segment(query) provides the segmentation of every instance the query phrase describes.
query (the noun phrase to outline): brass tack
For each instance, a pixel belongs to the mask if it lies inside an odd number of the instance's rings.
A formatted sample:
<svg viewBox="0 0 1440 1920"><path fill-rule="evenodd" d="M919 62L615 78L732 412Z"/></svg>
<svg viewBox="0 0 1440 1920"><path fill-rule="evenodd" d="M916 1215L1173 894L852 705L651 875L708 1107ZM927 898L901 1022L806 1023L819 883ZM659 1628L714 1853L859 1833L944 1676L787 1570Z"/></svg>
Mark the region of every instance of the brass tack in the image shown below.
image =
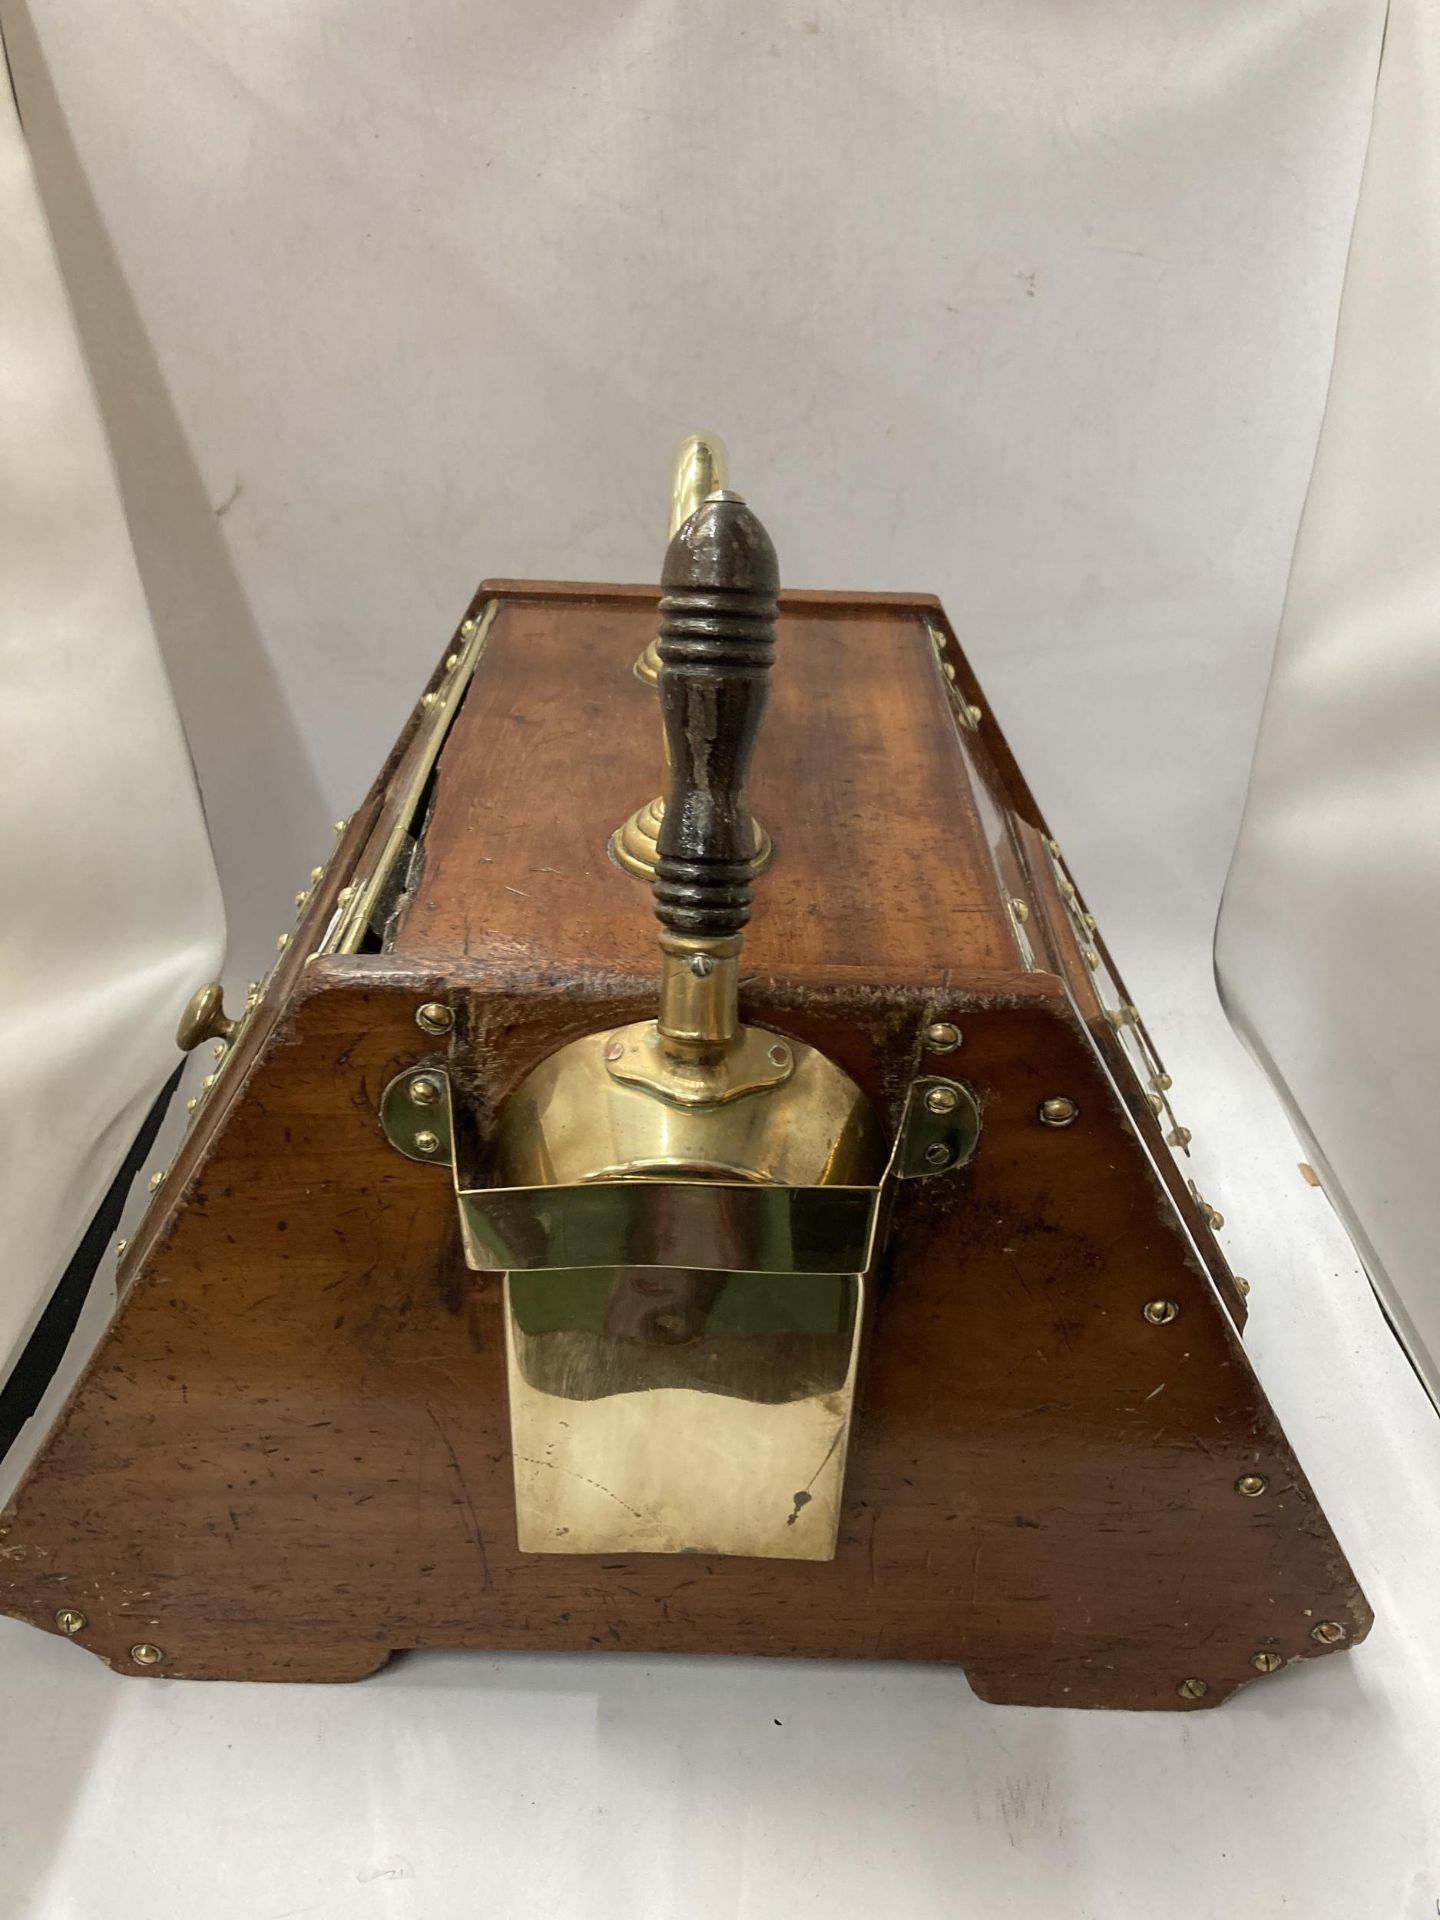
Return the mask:
<svg viewBox="0 0 1440 1920"><path fill-rule="evenodd" d="M1152 1325L1165 1325L1171 1323L1178 1317L1180 1310L1178 1303L1170 1299L1158 1298L1147 1302L1143 1309L1144 1318Z"/></svg>
<svg viewBox="0 0 1440 1920"><path fill-rule="evenodd" d="M1283 1663L1282 1656L1274 1651L1262 1650L1252 1654L1250 1664L1258 1673L1269 1674L1279 1669Z"/></svg>
<svg viewBox="0 0 1440 1920"><path fill-rule="evenodd" d="M1342 1623L1335 1621L1323 1621L1316 1624L1311 1630L1311 1637L1318 1643L1329 1646L1338 1645L1347 1638L1347 1630Z"/></svg>
<svg viewBox="0 0 1440 1920"><path fill-rule="evenodd" d="M450 1031L454 1024L454 1012L449 1008L441 1003L429 1002L420 1006L416 1014L417 1024L427 1033L439 1035Z"/></svg>
<svg viewBox="0 0 1440 1920"><path fill-rule="evenodd" d="M88 1624L87 1616L77 1609L65 1607L58 1610L55 1615L55 1623L64 1634L73 1636L83 1631Z"/></svg>
<svg viewBox="0 0 1440 1920"><path fill-rule="evenodd" d="M159 1664L164 1658L163 1652L155 1643L144 1642L131 1648L130 1655L135 1662L143 1666L153 1666Z"/></svg>
<svg viewBox="0 0 1440 1920"><path fill-rule="evenodd" d="M1217 1231L1225 1226L1225 1216L1217 1209L1206 1203L1204 1209L1205 1218L1212 1231Z"/></svg>
<svg viewBox="0 0 1440 1920"><path fill-rule="evenodd" d="M1078 1105L1067 1096L1051 1096L1040 1103L1038 1117L1043 1125L1053 1128L1067 1127L1075 1122L1079 1115Z"/></svg>
<svg viewBox="0 0 1440 1920"><path fill-rule="evenodd" d="M440 1143L439 1138L434 1132L427 1130L420 1130L414 1135L414 1145L419 1152L426 1154L432 1154L439 1150Z"/></svg>
<svg viewBox="0 0 1440 1920"><path fill-rule="evenodd" d="M958 1049L962 1042L962 1035L959 1027L950 1022L941 1021L932 1024L926 1029L925 1044L928 1051L939 1053L945 1053Z"/></svg>
<svg viewBox="0 0 1440 1920"><path fill-rule="evenodd" d="M958 1105L959 1097L954 1087L940 1085L932 1087L926 1093L925 1104L928 1111L934 1114L941 1115L953 1112Z"/></svg>
<svg viewBox="0 0 1440 1920"><path fill-rule="evenodd" d="M1182 1699L1195 1700L1204 1697L1209 1691L1208 1683L1200 1678L1192 1677L1181 1680L1177 1685L1176 1692Z"/></svg>
<svg viewBox="0 0 1440 1920"><path fill-rule="evenodd" d="M1057 859L1061 858L1061 850L1057 841L1052 837L1046 837L1044 843L1051 856Z"/></svg>
<svg viewBox="0 0 1440 1920"><path fill-rule="evenodd" d="M1058 882L1058 889L1063 898L1068 902L1073 902L1076 897L1076 890L1072 881L1067 877L1062 877Z"/></svg>
<svg viewBox="0 0 1440 1920"><path fill-rule="evenodd" d="M1258 1498L1266 1492L1268 1487L1268 1480L1262 1475L1250 1473L1240 1476L1234 1483L1235 1491L1246 1498Z"/></svg>

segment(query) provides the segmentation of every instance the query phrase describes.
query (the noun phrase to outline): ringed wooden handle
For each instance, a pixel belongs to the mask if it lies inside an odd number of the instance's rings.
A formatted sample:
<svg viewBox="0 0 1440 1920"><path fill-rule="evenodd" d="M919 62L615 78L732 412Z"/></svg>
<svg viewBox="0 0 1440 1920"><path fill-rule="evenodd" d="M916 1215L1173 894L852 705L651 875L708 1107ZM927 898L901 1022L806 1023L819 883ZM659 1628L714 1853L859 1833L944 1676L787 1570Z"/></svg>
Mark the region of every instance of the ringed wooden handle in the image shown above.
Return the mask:
<svg viewBox="0 0 1440 1920"><path fill-rule="evenodd" d="M746 782L767 694L774 648L779 572L774 548L760 520L737 495L720 494L708 498L676 532L667 550L662 577L659 691L672 777L658 836L654 893L657 918L669 932L707 939L737 935L749 919L755 840Z"/></svg>

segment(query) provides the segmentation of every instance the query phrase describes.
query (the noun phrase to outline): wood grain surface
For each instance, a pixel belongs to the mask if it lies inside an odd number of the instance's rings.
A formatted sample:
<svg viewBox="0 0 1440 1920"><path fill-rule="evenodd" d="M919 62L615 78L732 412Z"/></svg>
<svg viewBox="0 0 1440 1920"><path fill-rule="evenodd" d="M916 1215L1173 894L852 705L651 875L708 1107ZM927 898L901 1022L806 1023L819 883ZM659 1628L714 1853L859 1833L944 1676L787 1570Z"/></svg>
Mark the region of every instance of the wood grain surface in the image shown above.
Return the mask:
<svg viewBox="0 0 1440 1920"><path fill-rule="evenodd" d="M673 1556L527 1556L515 1548L500 1287L463 1267L448 1174L401 1158L379 1133L379 1091L399 1068L442 1059L483 1129L526 1072L566 1039L647 1013L654 987L653 924L642 889L604 860L604 836L654 789L660 755L653 696L628 674L654 620L654 594L526 587L507 598L440 765L423 875L391 953L287 961L134 1244L115 1321L0 1525L4 1609L53 1632L66 1607L86 1616L76 1642L133 1675L275 1679L358 1678L410 1646L708 1652L959 1661L987 1700L1193 1711L1258 1678L1255 1655L1313 1659L1364 1637L1369 1611L1243 1354L1234 1293L1102 1008L1103 970L1083 965L1031 802L1016 799L995 833L993 783L1010 793L994 720L957 727L923 603L788 599L754 795L780 851L760 884L744 987L746 1017L822 1047L855 1077L892 1126L913 1074L943 1068L971 1084L984 1108L981 1146L970 1168L901 1188L861 1385L838 1554L832 1564ZM357 820L297 942L304 956L384 803L384 780ZM945 1017L964 1029L958 1054L926 1056L925 1027ZM452 1036L428 1038L414 1016L436 998L457 1012ZM1042 1126L1040 1103L1059 1094L1077 1102L1075 1125ZM1023 949L1006 903L1019 887L1029 907ZM1179 1308L1166 1325L1145 1318L1156 1298ZM147 1668L131 1652L149 1642L164 1656ZM963 662L955 684L984 706Z"/></svg>

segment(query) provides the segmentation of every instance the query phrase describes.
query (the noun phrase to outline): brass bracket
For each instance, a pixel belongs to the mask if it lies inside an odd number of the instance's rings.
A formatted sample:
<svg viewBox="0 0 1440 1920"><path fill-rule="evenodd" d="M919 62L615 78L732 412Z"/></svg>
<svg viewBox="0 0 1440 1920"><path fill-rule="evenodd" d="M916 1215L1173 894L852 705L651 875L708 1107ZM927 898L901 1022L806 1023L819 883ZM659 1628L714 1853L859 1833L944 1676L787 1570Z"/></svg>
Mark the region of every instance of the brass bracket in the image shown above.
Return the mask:
<svg viewBox="0 0 1440 1920"><path fill-rule="evenodd" d="M386 1141L407 1158L421 1163L452 1167L454 1156L449 1077L442 1067L416 1066L403 1071L390 1080L382 1093L379 1118Z"/></svg>
<svg viewBox="0 0 1440 1920"><path fill-rule="evenodd" d="M981 1130L981 1111L973 1094L961 1082L931 1075L917 1079L910 1087L889 1170L901 1179L925 1178L959 1169L968 1162L977 1148Z"/></svg>

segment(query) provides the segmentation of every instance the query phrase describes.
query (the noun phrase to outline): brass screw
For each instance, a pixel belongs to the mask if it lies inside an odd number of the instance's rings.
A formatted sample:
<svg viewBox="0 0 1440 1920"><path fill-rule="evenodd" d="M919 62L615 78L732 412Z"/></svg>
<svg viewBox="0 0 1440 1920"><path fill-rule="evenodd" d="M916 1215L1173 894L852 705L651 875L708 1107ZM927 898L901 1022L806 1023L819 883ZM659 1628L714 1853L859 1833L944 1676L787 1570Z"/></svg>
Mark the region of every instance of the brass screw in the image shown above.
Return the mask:
<svg viewBox="0 0 1440 1920"><path fill-rule="evenodd" d="M336 897L337 904L346 905L354 895L355 889L353 885L348 885L340 889Z"/></svg>
<svg viewBox="0 0 1440 1920"><path fill-rule="evenodd" d="M453 1028L455 1015L450 1008L440 1003L430 1002L420 1006L416 1014L416 1022L425 1032L435 1035L446 1033Z"/></svg>
<svg viewBox="0 0 1440 1920"><path fill-rule="evenodd" d="M1195 1700L1203 1697L1209 1692L1208 1683L1200 1678L1191 1677L1184 1679L1177 1684L1176 1692L1182 1699Z"/></svg>
<svg viewBox="0 0 1440 1920"><path fill-rule="evenodd" d="M1016 920L1022 924L1028 921L1030 909L1027 903L1017 898L1012 898L1010 902L1011 910Z"/></svg>
<svg viewBox="0 0 1440 1920"><path fill-rule="evenodd" d="M1172 1300L1160 1298L1147 1302L1143 1309L1144 1318L1151 1324L1159 1326L1171 1323L1178 1317L1180 1310L1178 1303Z"/></svg>
<svg viewBox="0 0 1440 1920"><path fill-rule="evenodd" d="M130 1655L135 1662L143 1666L153 1666L160 1663L164 1657L163 1651L154 1643L144 1642L131 1648Z"/></svg>
<svg viewBox="0 0 1440 1920"><path fill-rule="evenodd" d="M1073 902L1076 897L1076 889L1072 881L1067 877L1062 877L1058 882L1058 889L1062 897L1068 902Z"/></svg>
<svg viewBox="0 0 1440 1920"><path fill-rule="evenodd" d="M439 1150L440 1143L439 1138L434 1132L427 1130L421 1130L414 1135L414 1145L419 1152L426 1154L432 1154Z"/></svg>
<svg viewBox="0 0 1440 1920"><path fill-rule="evenodd" d="M246 992L247 1008L252 1009L258 1006L263 996L262 984L256 980L248 983Z"/></svg>
<svg viewBox="0 0 1440 1920"><path fill-rule="evenodd" d="M937 1168L947 1163L950 1158L950 1150L942 1143L937 1141L927 1147L924 1156L926 1163Z"/></svg>
<svg viewBox="0 0 1440 1920"><path fill-rule="evenodd" d="M1043 1100L1038 1109L1038 1117L1043 1125L1053 1128L1062 1128L1071 1125L1078 1119L1079 1111L1077 1104L1070 1098L1063 1096L1054 1096Z"/></svg>
<svg viewBox="0 0 1440 1920"><path fill-rule="evenodd" d="M1255 1670L1262 1674L1269 1674L1279 1669L1283 1663L1282 1656L1273 1651L1263 1650L1254 1653L1251 1657L1250 1663Z"/></svg>
<svg viewBox="0 0 1440 1920"><path fill-rule="evenodd" d="M419 1077L410 1082L409 1097L412 1103L419 1106L428 1106L436 1104L440 1100L441 1089L436 1080L428 1077Z"/></svg>
<svg viewBox="0 0 1440 1920"><path fill-rule="evenodd" d="M1263 1475L1250 1473L1240 1476L1234 1483L1235 1491L1246 1498L1258 1498L1267 1491L1268 1481Z"/></svg>
<svg viewBox="0 0 1440 1920"><path fill-rule="evenodd" d="M87 1616L82 1612L73 1608L65 1607L58 1610L55 1615L55 1621L58 1628L67 1635L73 1636L83 1631L88 1624Z"/></svg>
<svg viewBox="0 0 1440 1920"><path fill-rule="evenodd" d="M959 1097L954 1088L944 1085L931 1087L926 1093L925 1104L928 1111L938 1116L953 1112L958 1105Z"/></svg>
<svg viewBox="0 0 1440 1920"><path fill-rule="evenodd" d="M1054 858L1058 859L1061 855L1061 850L1057 841L1052 837L1047 837L1044 842L1047 849Z"/></svg>
<svg viewBox="0 0 1440 1920"><path fill-rule="evenodd" d="M1344 1625L1336 1621L1323 1621L1316 1624L1311 1630L1311 1638L1320 1644L1331 1646L1339 1644L1347 1638L1347 1631Z"/></svg>
<svg viewBox="0 0 1440 1920"><path fill-rule="evenodd" d="M958 1049L962 1042L962 1035L959 1027L950 1022L941 1021L932 1024L926 1029L925 1042L927 1050L936 1053L945 1053Z"/></svg>

